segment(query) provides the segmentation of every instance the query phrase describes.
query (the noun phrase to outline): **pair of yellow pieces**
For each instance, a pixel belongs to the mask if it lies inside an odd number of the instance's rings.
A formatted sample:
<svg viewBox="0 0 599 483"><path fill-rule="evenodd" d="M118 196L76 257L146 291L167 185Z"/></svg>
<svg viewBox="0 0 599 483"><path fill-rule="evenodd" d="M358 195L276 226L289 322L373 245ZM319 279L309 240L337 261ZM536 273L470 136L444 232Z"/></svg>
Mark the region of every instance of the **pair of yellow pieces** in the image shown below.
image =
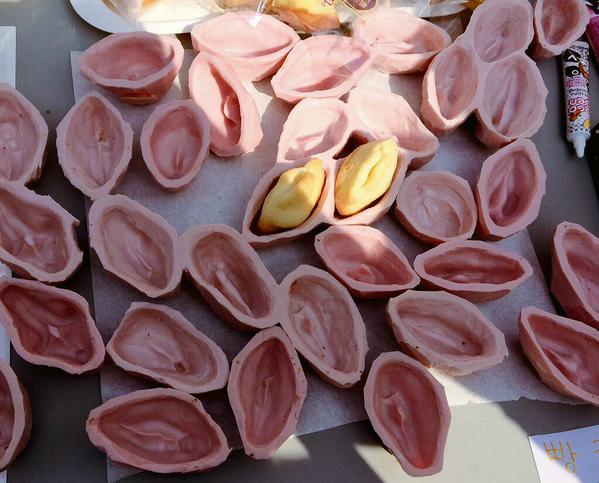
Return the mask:
<svg viewBox="0 0 599 483"><path fill-rule="evenodd" d="M343 161L335 180L335 207L342 216L349 216L358 213L382 196L389 188L393 180L397 165L398 149L394 138L381 141L375 141L362 145ZM320 200L326 176L322 161L314 157L302 167L291 169L282 173L277 182L265 198L257 225L258 231L263 234L268 234L297 227L306 221Z"/></svg>

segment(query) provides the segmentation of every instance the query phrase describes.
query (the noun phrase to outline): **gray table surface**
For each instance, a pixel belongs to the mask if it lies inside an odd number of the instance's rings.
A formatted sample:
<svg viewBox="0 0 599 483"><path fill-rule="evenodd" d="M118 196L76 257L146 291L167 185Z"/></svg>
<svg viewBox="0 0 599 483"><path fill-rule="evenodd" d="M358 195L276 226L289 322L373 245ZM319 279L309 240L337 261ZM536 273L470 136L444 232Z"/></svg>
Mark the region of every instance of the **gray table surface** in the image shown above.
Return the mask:
<svg viewBox="0 0 599 483"><path fill-rule="evenodd" d="M40 193L49 194L80 220L85 220L83 196L65 180L57 163L54 143L56 126L73 103L69 55L70 50L82 50L103 37L103 33L86 24L75 14L67 0L0 0L0 25L17 25L17 88L39 108L51 128L47 164L42 179L32 187ZM599 423L599 409L586 406L567 406L523 400L518 402L464 406L452 409L452 429L449 436L443 473L420 481L451 482L538 482L526 435L565 430ZM9 482L103 482L106 476L104 456L89 443L83 428L89 410L101 403L99 376L74 377L55 370L28 365L13 352L10 360L18 375L30 393L33 411L33 435L29 444L9 471ZM239 452L234 453L225 465L209 474L175 478L179 481L283 481L287 483L311 481L405 481L409 480L389 454L381 448L375 435L367 421L301 437L300 441L304 448L301 458L283 454L275 461L254 461ZM563 220L577 222L599 235L599 205L586 161L575 158L564 141L563 104L558 60L552 59L539 64L549 90L547 115L544 126L534 138L548 174L548 184L540 215L529 231L545 274L549 275L551 236L553 228ZM86 256L83 267L65 286L80 293L92 302L89 260ZM593 85L592 111L599 114L599 78L595 66L592 70ZM129 478L125 481L173 481L173 478L143 474ZM87 237L84 221L78 231L80 243L86 248Z"/></svg>

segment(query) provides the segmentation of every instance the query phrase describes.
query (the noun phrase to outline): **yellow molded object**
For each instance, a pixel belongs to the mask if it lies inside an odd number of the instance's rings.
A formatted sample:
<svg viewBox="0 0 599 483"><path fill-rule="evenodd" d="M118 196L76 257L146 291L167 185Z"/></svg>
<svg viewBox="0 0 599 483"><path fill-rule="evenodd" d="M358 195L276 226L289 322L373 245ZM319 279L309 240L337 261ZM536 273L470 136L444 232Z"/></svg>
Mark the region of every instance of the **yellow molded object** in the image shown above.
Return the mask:
<svg viewBox="0 0 599 483"><path fill-rule="evenodd" d="M274 10L284 22L288 23L292 27L298 30L312 32L339 28L340 24L335 6L327 4L321 0L274 0L272 5Z"/></svg>

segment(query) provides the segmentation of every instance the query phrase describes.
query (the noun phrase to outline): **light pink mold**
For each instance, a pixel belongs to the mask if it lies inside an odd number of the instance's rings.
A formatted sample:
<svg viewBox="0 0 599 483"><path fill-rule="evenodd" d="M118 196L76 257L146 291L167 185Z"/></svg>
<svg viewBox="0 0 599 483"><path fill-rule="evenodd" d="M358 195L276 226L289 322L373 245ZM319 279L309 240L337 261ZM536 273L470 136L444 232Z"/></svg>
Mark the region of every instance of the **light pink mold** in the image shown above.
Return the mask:
<svg viewBox="0 0 599 483"><path fill-rule="evenodd" d="M272 327L257 333L233 360L228 386L228 397L233 410L246 454L257 459L267 459L295 432L301 410L307 391L307 383L299 359L291 342L280 327Z"/></svg>
<svg viewBox="0 0 599 483"><path fill-rule="evenodd" d="M411 234L423 242L434 245L453 240L463 240L471 238L476 228L477 216L477 208L471 188L467 181L460 177L447 171L429 171L425 172L413 172L406 179L402 185L399 192L395 214L405 229Z"/></svg>
<svg viewBox="0 0 599 483"><path fill-rule="evenodd" d="M45 161L48 132L48 127L44 119L34 105L9 84L0 83L0 181L11 181L25 185L39 178Z"/></svg>
<svg viewBox="0 0 599 483"><path fill-rule="evenodd" d="M414 272L405 256L397 246L382 232L374 228L356 225L331 227L316 236L314 244L317 255L330 272L345 286L354 297L365 298L386 298L397 295L408 289L415 288L420 282L418 275Z"/></svg>
<svg viewBox="0 0 599 483"><path fill-rule="evenodd" d="M85 96L71 108L58 126L56 143L59 162L64 174L74 186L91 199L95 200L114 191L127 170L132 154L133 131L129 123L125 121L118 110L103 96L95 91Z"/></svg>
<svg viewBox="0 0 599 483"><path fill-rule="evenodd" d="M190 100L180 100L166 103L156 108L146 121L141 132L140 143L144 161L154 180L163 188L170 191L180 190L188 186L199 172L207 155L210 142L210 122L202 109L194 102Z"/></svg>
<svg viewBox="0 0 599 483"><path fill-rule="evenodd" d="M538 373L542 381L557 392L567 396L576 398L595 405L599 405L599 331L581 322L552 314L533 307L527 307L522 310L519 321L520 341L527 357Z"/></svg>
<svg viewBox="0 0 599 483"><path fill-rule="evenodd" d="M410 291L390 300L387 306L387 319L402 350L415 358L428 367L434 368L453 376L462 376L490 368L501 363L508 353L504 335L493 325L475 305L462 298L443 291L438 292Z"/></svg>
<svg viewBox="0 0 599 483"><path fill-rule="evenodd" d="M91 411L86 423L86 430L91 443L105 453L113 461L156 473L193 473L205 471L222 464L228 457L230 450L226 437L218 425L205 410L201 402L191 395L172 389L150 389L136 391L129 394L111 399Z"/></svg>
<svg viewBox="0 0 599 483"><path fill-rule="evenodd" d="M367 15L357 15L353 25L353 37L362 39L371 46L375 54L374 66L384 72L391 74L400 74L424 71L436 54L451 43L451 39L445 30L430 22L406 13L396 8L380 8Z"/></svg>
<svg viewBox="0 0 599 483"><path fill-rule="evenodd" d="M507 237L524 229L534 221L538 215L542 199L546 189L546 174L534 143L528 139L520 139L498 151L484 162L479 176L475 192L478 209L478 235L484 239L497 240Z"/></svg>
<svg viewBox="0 0 599 483"><path fill-rule="evenodd" d="M201 53L196 56L189 70L189 90L191 99L203 109L211 124L211 140L210 149L220 157L230 157L252 152L259 144L263 136L259 114L254 100L238 78L230 66L220 59L212 57L205 53Z"/></svg>
<svg viewBox="0 0 599 483"><path fill-rule="evenodd" d="M208 225L195 226L180 237L186 273L187 271L205 300L222 319L241 330L257 330L272 326L280 321L279 304L279 286L264 265L258 255L236 230L226 225Z"/></svg>
<svg viewBox="0 0 599 483"><path fill-rule="evenodd" d="M184 51L179 39L143 32L132 32L130 33L116 33L108 36L89 47L79 58L80 73L93 82L118 96L121 101L133 104L149 104L160 100L170 89L183 61Z"/></svg>
<svg viewBox="0 0 599 483"><path fill-rule="evenodd" d="M220 58L233 68L241 80L260 81L276 72L291 49L300 39L296 32L284 23L271 16L258 14L254 11L239 11L226 13L195 25L191 32L193 46L196 51L204 52Z"/></svg>
<svg viewBox="0 0 599 483"><path fill-rule="evenodd" d="M150 379L179 390L194 394L203 393L223 388L227 382L229 371L227 358L222 349L193 325L178 311L162 305L146 303L132 303L106 347L107 352L115 364L131 374Z"/></svg>
<svg viewBox="0 0 599 483"><path fill-rule="evenodd" d="M373 53L367 44L362 40L336 35L320 35L307 38L296 43L280 69L271 81L276 97L290 103L296 103L300 100L308 97L315 98L340 97L354 87L370 66L373 59Z"/></svg>
<svg viewBox="0 0 599 483"><path fill-rule="evenodd" d="M432 475L440 472L443 466L444 450L450 424L451 416L443 386L431 376L423 365L399 352L388 352L380 355L373 363L364 388L364 399L366 411L374 429L380 437L384 445L390 449L406 473L415 477Z"/></svg>
<svg viewBox="0 0 599 483"><path fill-rule="evenodd" d="M296 349L325 381L342 388L350 387L359 381L364 370L365 358L368 348L365 326L359 311L347 290L333 277L328 273L308 265L301 265L285 277L281 284L282 294L286 313L282 319L281 325Z"/></svg>
<svg viewBox="0 0 599 483"><path fill-rule="evenodd" d="M80 374L96 370L103 364L105 356L104 343L90 314L88 302L77 293L68 290L52 287L39 282L8 278L0 278L0 321L6 329L15 350L25 360L33 364L59 368L71 374Z"/></svg>
<svg viewBox="0 0 599 483"><path fill-rule="evenodd" d="M586 323L599 329L599 239L581 226L573 223L564 222L556 227L553 238L552 257L552 273L551 290L568 316Z"/></svg>
<svg viewBox="0 0 599 483"><path fill-rule="evenodd" d="M128 284L152 298L168 295L178 289L180 283L182 271L177 234L174 228L160 216L133 200L123 195L108 195L94 202L88 214L90 245L95 251L105 269Z"/></svg>
<svg viewBox="0 0 599 483"><path fill-rule="evenodd" d="M516 254L499 248L492 244L480 241L451 241L442 244L424 253L417 256L414 262L414 269L422 279L425 286L447 291L473 302L483 302L497 299L506 295L531 276L533 272L532 268L526 259Z"/></svg>
<svg viewBox="0 0 599 483"><path fill-rule="evenodd" d="M79 221L52 199L48 196L42 196L15 183L0 182L0 260L10 267L18 275L52 284L62 282L69 278L81 264L83 255L78 246L75 231Z"/></svg>

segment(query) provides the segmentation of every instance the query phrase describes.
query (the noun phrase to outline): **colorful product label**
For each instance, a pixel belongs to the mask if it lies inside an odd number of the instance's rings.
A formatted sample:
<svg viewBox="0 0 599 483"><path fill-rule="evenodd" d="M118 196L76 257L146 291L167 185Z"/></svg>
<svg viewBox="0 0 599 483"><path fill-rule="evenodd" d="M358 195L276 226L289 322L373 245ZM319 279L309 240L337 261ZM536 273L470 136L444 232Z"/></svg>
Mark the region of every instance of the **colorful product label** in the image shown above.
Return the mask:
<svg viewBox="0 0 599 483"><path fill-rule="evenodd" d="M575 42L570 48L566 49L562 55L564 76L564 86L566 97L567 125L568 133L567 131L568 140L572 141L573 137L579 133L584 134L587 139L590 132L589 83L589 53L588 44L581 42Z"/></svg>

